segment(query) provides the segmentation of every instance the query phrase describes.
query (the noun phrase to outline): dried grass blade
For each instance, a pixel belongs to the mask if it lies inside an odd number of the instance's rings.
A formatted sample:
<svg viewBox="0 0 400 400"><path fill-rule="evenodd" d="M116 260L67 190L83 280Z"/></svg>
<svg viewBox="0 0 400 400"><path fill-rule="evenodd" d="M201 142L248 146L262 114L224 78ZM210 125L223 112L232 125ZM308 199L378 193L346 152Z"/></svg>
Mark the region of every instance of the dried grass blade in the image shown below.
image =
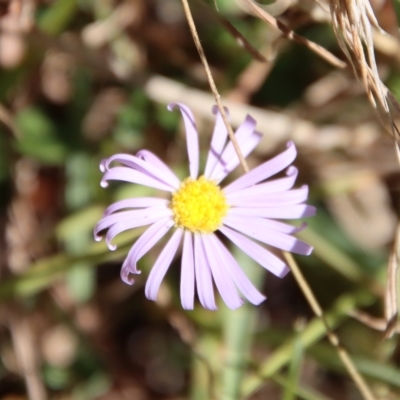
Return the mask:
<svg viewBox="0 0 400 400"><path fill-rule="evenodd" d="M338 68L345 68L347 64L335 56L327 50L321 46L297 34L286 25L282 22L278 20L271 15L251 0L241 0L245 2L258 17L276 28L282 32L287 38L295 41L305 46L323 58L328 62L334 66Z"/></svg>
<svg viewBox="0 0 400 400"><path fill-rule="evenodd" d="M396 234L395 244L389 259L387 275L386 289L385 296L385 315L386 325L384 339L392 337L396 329L397 324L398 308L398 297L397 276L399 268L400 248L400 223L399 223Z"/></svg>
<svg viewBox="0 0 400 400"><path fill-rule="evenodd" d="M261 62L267 62L267 60L238 30L226 19L221 16L217 16L218 20L224 27L237 41L253 58Z"/></svg>
<svg viewBox="0 0 400 400"><path fill-rule="evenodd" d="M210 8L208 4L203 0L198 0L198 2L204 6L204 10L208 13L222 25L227 31L230 34L235 38L239 45L243 47L255 60L262 62L268 62L268 60L256 49L238 29L227 19L217 12L219 12L219 10L215 0L214 1L214 5L216 12Z"/></svg>
<svg viewBox="0 0 400 400"><path fill-rule="evenodd" d="M357 310L352 310L347 314L367 326L378 331L384 332L386 330L387 326L386 320L383 318L377 318L370 315L364 312ZM396 320L396 324L395 324L393 329L393 333L400 333L400 322Z"/></svg>
<svg viewBox="0 0 400 400"><path fill-rule="evenodd" d="M330 0L330 5L333 28L340 46L352 65L355 76L363 82L369 100L373 107L376 111L381 123L393 136L397 142L400 141L400 133L392 116L392 111L390 105L399 114L400 106L394 97L380 79L376 62L375 55L373 37L373 28L378 29L382 34L383 30L379 25L378 21L368 0Z"/></svg>

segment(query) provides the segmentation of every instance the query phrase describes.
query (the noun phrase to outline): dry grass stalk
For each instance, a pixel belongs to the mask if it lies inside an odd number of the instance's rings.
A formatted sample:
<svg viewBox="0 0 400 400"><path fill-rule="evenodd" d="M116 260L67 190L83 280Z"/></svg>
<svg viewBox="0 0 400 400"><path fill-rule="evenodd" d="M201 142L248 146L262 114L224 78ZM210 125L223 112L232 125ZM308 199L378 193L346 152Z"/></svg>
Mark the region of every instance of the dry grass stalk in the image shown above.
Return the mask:
<svg viewBox="0 0 400 400"><path fill-rule="evenodd" d="M400 250L400 223L399 223L396 234L395 244L389 259L387 275L386 289L385 294L385 319L386 323L385 332L385 338L389 338L393 335L396 330L397 325L398 307L398 296L397 277L399 268Z"/></svg>
<svg viewBox="0 0 400 400"><path fill-rule="evenodd" d="M368 0L330 0L330 7L332 19L332 24L340 46L350 62L356 77L363 82L369 100L385 128L395 137L397 145L400 141L400 133L392 116L392 111L400 112L400 106L388 89L380 79L376 62L374 50L373 35L373 28L387 35L380 27L373 10Z"/></svg>
<svg viewBox="0 0 400 400"><path fill-rule="evenodd" d="M249 7L251 11L261 19L274 27L282 32L284 36L301 44L313 51L328 62L334 66L338 68L344 68L348 65L327 50L321 46L297 34L282 22L278 20L271 15L257 4L250 0L243 0L245 4Z"/></svg>
<svg viewBox="0 0 400 400"><path fill-rule="evenodd" d="M221 101L220 96L214 81L209 65L199 38L197 31L190 8L187 0L181 0L185 14L193 40L198 52L207 76L209 82L210 88L214 96L219 112L220 112L227 130L229 138L232 143L241 165L246 174L249 170L249 169L238 144L232 128L230 124L224 108Z"/></svg>
<svg viewBox="0 0 400 400"><path fill-rule="evenodd" d="M287 252L283 252L283 254L289 267L315 315L320 318L325 328L328 339L331 344L337 351L338 355L354 383L355 384L365 400L375 400L375 397L368 385L362 376L358 371L348 353L341 344L338 337L331 329L325 317L322 309L295 260L291 254Z"/></svg>

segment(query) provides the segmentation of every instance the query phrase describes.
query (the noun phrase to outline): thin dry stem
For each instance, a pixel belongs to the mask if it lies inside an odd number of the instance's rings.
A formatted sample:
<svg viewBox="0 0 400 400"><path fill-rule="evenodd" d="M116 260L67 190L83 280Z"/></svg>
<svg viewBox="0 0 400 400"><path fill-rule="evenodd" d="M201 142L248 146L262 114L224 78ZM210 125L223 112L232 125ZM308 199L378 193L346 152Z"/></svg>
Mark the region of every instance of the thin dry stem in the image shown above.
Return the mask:
<svg viewBox="0 0 400 400"><path fill-rule="evenodd" d="M342 346L337 335L331 330L327 321L323 313L322 309L308 284L300 270L296 262L291 254L287 252L284 252L284 256L294 276L309 304L316 316L321 319L322 323L324 324L328 339L330 342L336 349L340 358L349 374L358 388L360 392L366 400L376 400L372 392L363 378L357 370L346 350Z"/></svg>
<svg viewBox="0 0 400 400"><path fill-rule="evenodd" d="M385 317L386 323L385 334L384 338L390 338L396 330L397 325L398 307L397 284L397 276L399 268L400 242L400 223L397 229L395 242L394 247L391 254L389 259L387 276L385 298Z"/></svg>
<svg viewBox="0 0 400 400"><path fill-rule="evenodd" d="M233 145L239 159L241 166L246 174L249 170L249 169L238 144L231 126L228 119L220 98L220 95L216 86L207 60L202 46L196 28L189 5L187 0L181 0L187 20L193 39L206 73L209 83L212 92L215 98L216 103L228 132L229 137Z"/></svg>
<svg viewBox="0 0 400 400"><path fill-rule="evenodd" d="M387 328L387 324L386 319L382 318L377 318L370 315L362 311L357 310L353 310L347 314L349 315L365 325L373 329L383 332L385 332ZM400 321L396 321L393 328L393 333L400 333Z"/></svg>
<svg viewBox="0 0 400 400"><path fill-rule="evenodd" d="M204 11L208 14L224 27L228 33L232 35L240 46L244 48L254 59L264 63L268 62L268 61L261 52L256 49L238 29L227 19L220 14L215 0L214 0L214 4L216 11L212 10L206 2L205 0L198 0L198 2L204 6Z"/></svg>
<svg viewBox="0 0 400 400"><path fill-rule="evenodd" d="M321 46L297 34L282 22L278 20L271 15L251 0L244 0L253 12L261 19L273 26L277 29L281 31L287 38L306 46L308 48L313 51L328 62L334 66L338 68L344 68L348 65L339 59L331 53Z"/></svg>

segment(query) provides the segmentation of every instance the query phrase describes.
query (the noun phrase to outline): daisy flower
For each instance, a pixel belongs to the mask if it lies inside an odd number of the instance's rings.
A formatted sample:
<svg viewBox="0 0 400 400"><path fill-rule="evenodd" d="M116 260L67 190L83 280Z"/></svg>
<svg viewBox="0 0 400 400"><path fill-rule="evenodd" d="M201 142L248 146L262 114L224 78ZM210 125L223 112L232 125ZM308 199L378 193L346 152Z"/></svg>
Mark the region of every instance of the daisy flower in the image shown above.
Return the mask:
<svg viewBox="0 0 400 400"><path fill-rule="evenodd" d="M134 284L130 274L140 274L136 263L148 252L173 228L173 233L156 260L146 283L145 294L148 299L155 300L162 281L181 244L182 250L180 292L183 309L194 309L195 287L200 301L205 308L213 310L217 309L214 295L213 282L227 306L233 310L244 304L239 292L253 304L259 305L266 298L252 284L221 240L223 235L263 267L279 277L285 276L289 270L282 260L265 248L263 244L301 255L310 255L312 247L292 235L301 229L279 221L276 219L295 219L315 215L315 207L305 204L308 194L308 186L292 189L299 171L291 165L296 156L296 149L293 142L289 142L285 151L235 180L223 188L218 185L240 164L232 143L228 139L228 134L221 115L215 107L216 121L203 175L199 176L199 139L193 115L188 107L178 102L167 106L170 111L176 107L180 110L185 126L190 175L182 183L169 167L150 151L142 150L135 155L117 154L101 162L100 169L104 173L101 184L105 188L110 180L126 181L169 192L169 199L151 197L133 198L116 202L107 208L94 230L95 240L101 240L100 232L107 230L105 240L111 251L117 247L111 243L113 238L121 232L142 226L150 225L131 248L122 266L121 273L122 280L128 284ZM249 115L234 133L245 158L258 144L262 135L255 130L256 121ZM273 180L265 181L285 169L285 176Z"/></svg>

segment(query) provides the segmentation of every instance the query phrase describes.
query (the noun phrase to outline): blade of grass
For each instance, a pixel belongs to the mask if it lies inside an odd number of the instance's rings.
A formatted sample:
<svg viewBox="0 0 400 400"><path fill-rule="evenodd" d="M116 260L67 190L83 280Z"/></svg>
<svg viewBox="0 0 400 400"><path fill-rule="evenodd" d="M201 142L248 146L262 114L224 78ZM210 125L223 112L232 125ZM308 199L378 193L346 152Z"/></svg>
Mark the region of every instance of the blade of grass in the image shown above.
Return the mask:
<svg viewBox="0 0 400 400"><path fill-rule="evenodd" d="M77 263L86 263L89 265L96 265L103 262L121 259L126 255L134 240L142 233L142 230L135 230L122 235L114 240L119 248L114 252L110 252L104 243L94 243L88 250L87 254L77 257L72 257L63 253L41 260L31 265L25 273L17 277L10 278L0 283L0 302L5 301L13 297L26 297L34 295L48 287L56 280L62 276Z"/></svg>
<svg viewBox="0 0 400 400"><path fill-rule="evenodd" d="M354 363L358 370L368 377L369 380L372 379L392 385L394 387L400 388L400 371L399 369L387 364L383 364L367 357L355 356L353 358ZM324 366L338 372L344 372L343 366L337 354L332 347L324 343L319 343L307 352Z"/></svg>
<svg viewBox="0 0 400 400"><path fill-rule="evenodd" d="M249 396L260 388L265 380L270 378L276 374L279 370L290 362L293 352L294 340L292 339L282 345L270 355L266 361L259 366L257 373L246 378L243 385L242 391L243 397ZM325 318L332 330L348 318L347 313L356 307L366 306L371 304L376 300L367 290L363 290L352 293L343 295L338 298L330 311L325 314ZM314 318L299 335L303 347L305 350L327 335L326 328L322 321L318 318Z"/></svg>
<svg viewBox="0 0 400 400"><path fill-rule="evenodd" d="M190 399L195 400L215 400L217 399L216 395L215 372L218 368L218 364L219 360L218 356L219 352L219 341L216 336L204 330L198 337L195 344L195 350L191 370L192 372L190 393Z"/></svg>
<svg viewBox="0 0 400 400"><path fill-rule="evenodd" d="M314 390L304 386L295 386L293 394L299 398L305 400L330 400L329 398L318 392L314 391ZM282 375L276 374L271 379L280 385L284 387L286 387L290 386L290 384L287 378L283 377Z"/></svg>
<svg viewBox="0 0 400 400"><path fill-rule="evenodd" d="M301 341L299 337L299 332L294 339L293 348L293 352L289 366L288 377L284 386L284 392L282 400L295 400L296 396L299 378L301 370L301 364L303 357L304 353L304 349Z"/></svg>
<svg viewBox="0 0 400 400"><path fill-rule="evenodd" d="M329 323L323 313L322 309L312 291L312 290L305 279L299 267L291 254L285 251L283 254L296 280L314 313L323 323L328 339L337 352L351 378L359 390L365 400L374 400L375 397L368 385L357 369L344 347L340 344L338 336L333 332Z"/></svg>
<svg viewBox="0 0 400 400"><path fill-rule="evenodd" d="M77 0L58 0L51 5L41 17L39 21L39 26L41 30L49 34L56 35L63 31L70 22L74 16L78 8L78 4Z"/></svg>
<svg viewBox="0 0 400 400"><path fill-rule="evenodd" d="M244 373L247 367L247 362L249 358L249 352L254 330L257 308L247 303L237 310L230 310L226 307L223 308L222 318L223 322L223 327L224 343L226 347L225 356L225 361L222 376L222 392L221 399L226 400L237 400L241 399L241 387ZM234 247L233 252L234 257L239 263L246 274L252 281L258 283L258 287L262 284L265 273L253 260L246 256Z"/></svg>

